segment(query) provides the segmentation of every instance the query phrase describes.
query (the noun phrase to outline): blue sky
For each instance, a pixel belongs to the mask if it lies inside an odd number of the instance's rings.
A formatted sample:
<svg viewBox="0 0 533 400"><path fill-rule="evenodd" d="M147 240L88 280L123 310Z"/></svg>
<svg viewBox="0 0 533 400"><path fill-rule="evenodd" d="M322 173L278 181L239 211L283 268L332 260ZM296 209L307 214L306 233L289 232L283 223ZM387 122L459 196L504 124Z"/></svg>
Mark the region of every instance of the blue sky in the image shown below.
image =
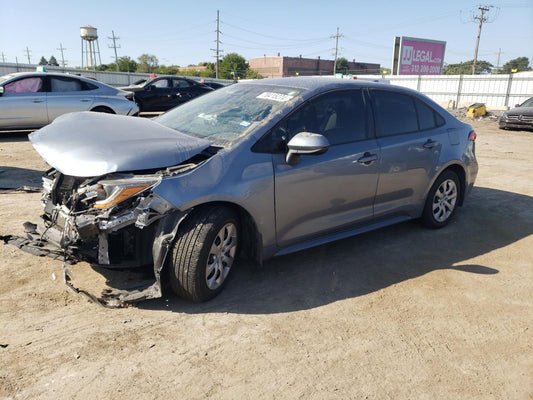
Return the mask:
<svg viewBox="0 0 533 400"><path fill-rule="evenodd" d="M220 28L223 54L235 52L248 59L265 55L301 56L312 58L332 59L335 45L334 35L338 26L342 36L339 40L339 55L350 60L378 63L386 67L391 67L393 36L407 36L446 41L445 63L455 63L473 59L478 24L471 19L480 2L467 0L344 1L280 0L258 1L251 0L243 1L205 0L199 1L73 0L69 2L56 0L0 0L0 61L27 63L26 46L30 51L30 61L37 64L43 55L48 60L52 54L61 62L60 43L65 49L64 56L69 66L81 66L81 49L80 26L91 25L98 29L101 63L113 63L112 30L118 38L118 56L129 56L134 59L144 53L156 55L160 64L185 66L205 61L213 61L216 35L216 12L220 9ZM498 3L480 3L494 5L489 14L489 21L483 25L478 59L497 64L500 49L500 65L511 59L524 56L531 60L533 56L533 0L506 0Z"/></svg>

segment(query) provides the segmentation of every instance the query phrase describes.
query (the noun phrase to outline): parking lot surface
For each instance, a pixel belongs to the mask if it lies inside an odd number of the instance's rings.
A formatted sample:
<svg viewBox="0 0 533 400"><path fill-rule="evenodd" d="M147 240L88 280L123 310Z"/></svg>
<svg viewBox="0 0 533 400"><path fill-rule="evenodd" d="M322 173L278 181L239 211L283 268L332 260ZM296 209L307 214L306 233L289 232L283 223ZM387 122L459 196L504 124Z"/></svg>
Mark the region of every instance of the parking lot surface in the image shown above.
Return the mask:
<svg viewBox="0 0 533 400"><path fill-rule="evenodd" d="M67 291L61 280L61 262L29 255L12 246L0 245L0 399L157 399L161 398L212 399L258 398L263 399L533 399L533 179L532 174L533 132L498 130L496 120L476 120L471 122L478 134L476 145L480 170L474 191L446 229L426 230L416 220L268 261L259 272L242 263L237 265L224 292L210 303L192 304L171 296L122 309L105 309ZM36 221L41 211L40 194L30 189L40 185L40 174L48 168L23 135L0 134L0 235L21 234L24 221ZM81 262L72 268L76 285L98 296L121 272L98 271Z"/></svg>

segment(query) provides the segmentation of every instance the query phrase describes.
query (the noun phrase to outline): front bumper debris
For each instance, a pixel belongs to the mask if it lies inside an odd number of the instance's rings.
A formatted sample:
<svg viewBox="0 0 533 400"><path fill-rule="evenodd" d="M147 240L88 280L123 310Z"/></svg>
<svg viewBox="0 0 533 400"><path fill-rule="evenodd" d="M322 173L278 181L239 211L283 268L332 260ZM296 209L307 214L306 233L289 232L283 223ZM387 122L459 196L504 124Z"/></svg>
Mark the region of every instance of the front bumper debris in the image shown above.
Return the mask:
<svg viewBox="0 0 533 400"><path fill-rule="evenodd" d="M188 215L188 212L173 212L158 221L151 249L151 258L153 262L153 275L151 279L142 278L138 279L128 279L128 288L124 289L111 288L105 289L99 297L77 287L73 283L73 274L71 266L81 261L87 261L94 267L103 268L111 271L112 265L98 264L92 263L76 252L76 247L68 246L60 249L57 244L47 241L42 234L37 233L37 225L28 222L24 224L26 235L25 237L9 235L0 236L0 240L7 244L12 245L28 253L41 257L46 256L63 262L62 272L63 276L63 281L68 291L82 296L104 307L111 308L125 307L133 303L162 297L162 289L161 276L166 259L179 227L184 218ZM121 279L119 286L124 286L125 279ZM118 277L124 272L117 272Z"/></svg>
<svg viewBox="0 0 533 400"><path fill-rule="evenodd" d="M37 256L42 257L46 256L63 262L62 269L63 281L68 291L75 294L82 296L99 305L108 308L118 308L127 307L129 304L162 297L162 293L161 284L159 279L154 279L150 282L146 282L146 279L139 279L139 283L132 282L130 289L106 289L99 298L83 289L74 286L73 281L73 274L71 266L79 262L75 257L45 241L26 237L7 235L5 236L0 236L0 240L7 244L12 245L24 251Z"/></svg>
<svg viewBox="0 0 533 400"><path fill-rule="evenodd" d="M99 298L84 290L76 287L72 283L72 269L65 263L63 263L62 271L63 273L63 281L69 292L85 297L89 300L97 304L106 308L122 308L128 306L129 304L162 297L161 284L156 280L151 284L128 290L123 290L113 289L105 291L100 298Z"/></svg>

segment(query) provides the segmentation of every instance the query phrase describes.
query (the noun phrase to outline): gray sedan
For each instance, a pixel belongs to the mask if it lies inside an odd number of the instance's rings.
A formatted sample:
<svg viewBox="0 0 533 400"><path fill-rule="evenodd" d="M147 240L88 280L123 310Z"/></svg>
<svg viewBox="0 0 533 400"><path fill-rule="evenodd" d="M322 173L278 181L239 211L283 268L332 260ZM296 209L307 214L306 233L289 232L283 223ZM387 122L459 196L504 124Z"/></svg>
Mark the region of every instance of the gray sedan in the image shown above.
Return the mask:
<svg viewBox="0 0 533 400"><path fill-rule="evenodd" d="M66 74L54 73L15 73L0 77L0 130L14 129L30 129L39 128L46 125L62 114L77 111L94 111L127 115L135 115L139 111L137 105L132 101L127 99L128 93L91 79Z"/></svg>
<svg viewBox="0 0 533 400"><path fill-rule="evenodd" d="M473 187L478 168L475 156L475 132L431 100L415 91L378 83L321 78L287 78L238 83L195 99L153 120L137 119L91 113L69 114L29 136L32 144L53 169L44 177L44 214L38 225L27 227L29 239L18 239L16 245L37 254L81 260L108 267L151 266L156 281L143 291L121 295L124 302L161 296L162 282L167 281L176 294L193 301L205 301L220 293L238 255L258 264L270 257L290 253L417 217L429 228L445 227Z"/></svg>

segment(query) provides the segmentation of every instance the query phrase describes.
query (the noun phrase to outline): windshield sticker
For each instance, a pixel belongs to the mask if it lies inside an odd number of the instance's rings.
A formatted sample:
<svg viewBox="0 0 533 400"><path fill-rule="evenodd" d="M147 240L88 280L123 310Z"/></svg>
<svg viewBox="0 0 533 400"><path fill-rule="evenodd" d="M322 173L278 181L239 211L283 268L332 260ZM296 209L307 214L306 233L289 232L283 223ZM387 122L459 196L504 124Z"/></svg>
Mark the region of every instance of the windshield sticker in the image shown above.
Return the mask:
<svg viewBox="0 0 533 400"><path fill-rule="evenodd" d="M247 121L243 121L238 125L245 127L247 127L251 125L251 122Z"/></svg>
<svg viewBox="0 0 533 400"><path fill-rule="evenodd" d="M286 102L292 99L294 96L289 95L285 94L281 94L272 92L264 92L257 96L258 99L262 99L275 101L280 102Z"/></svg>

